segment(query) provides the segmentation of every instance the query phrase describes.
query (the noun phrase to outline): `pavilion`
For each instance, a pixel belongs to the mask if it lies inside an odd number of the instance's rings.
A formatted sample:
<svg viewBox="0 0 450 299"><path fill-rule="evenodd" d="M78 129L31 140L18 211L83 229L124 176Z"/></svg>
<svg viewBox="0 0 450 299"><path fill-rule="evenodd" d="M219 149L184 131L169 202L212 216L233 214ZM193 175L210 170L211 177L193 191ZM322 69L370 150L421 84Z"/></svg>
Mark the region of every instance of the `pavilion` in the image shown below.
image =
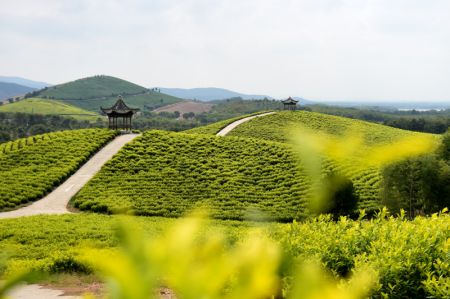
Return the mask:
<svg viewBox="0 0 450 299"><path fill-rule="evenodd" d="M298 101L299 100L294 100L293 98L289 97L288 99L280 101L283 103L283 110L296 110L297 105Z"/></svg>
<svg viewBox="0 0 450 299"><path fill-rule="evenodd" d="M108 108L102 108L101 106L101 111L108 116L108 128L113 130L122 129L128 131L132 129L132 119L133 115L137 113L140 110L136 108L131 108L126 105L121 96L119 96L116 102L112 107Z"/></svg>

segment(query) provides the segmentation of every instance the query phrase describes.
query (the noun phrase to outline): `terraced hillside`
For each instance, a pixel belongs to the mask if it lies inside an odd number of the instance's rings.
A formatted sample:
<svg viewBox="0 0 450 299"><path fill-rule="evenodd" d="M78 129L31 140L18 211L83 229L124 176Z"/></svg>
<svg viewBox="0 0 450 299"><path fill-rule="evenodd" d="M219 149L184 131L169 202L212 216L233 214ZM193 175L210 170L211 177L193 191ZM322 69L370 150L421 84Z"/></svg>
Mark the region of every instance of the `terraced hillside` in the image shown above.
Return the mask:
<svg viewBox="0 0 450 299"><path fill-rule="evenodd" d="M301 218L304 214L305 194L308 184L301 171L298 170L289 146L284 144L240 138L223 138L211 136L155 131L150 131L124 147L78 194L73 201L74 207L84 210L113 213L129 213L144 215L177 217L197 206L206 205L210 207L215 218L228 219L244 219L249 210L259 210L269 219L284 221Z"/></svg>
<svg viewBox="0 0 450 299"><path fill-rule="evenodd" d="M115 136L116 132L103 129L84 129L82 130L57 132L34 136L0 144L0 210L7 210L40 198L57 186L78 168L96 151Z"/></svg>
<svg viewBox="0 0 450 299"><path fill-rule="evenodd" d="M83 109L95 112L99 111L100 106L106 107L114 104L118 95L122 95L128 105L134 107L142 109L150 109L182 101L181 99L151 90L133 83L114 77L101 75L85 78L70 82L50 87L39 92L37 96L41 98L47 98L60 100Z"/></svg>
<svg viewBox="0 0 450 299"><path fill-rule="evenodd" d="M350 157L338 165L333 166L347 176L352 179L360 199L360 207L368 209L374 209L379 207L380 187L381 179L379 167L367 167L361 168L356 166L362 162L357 159L365 160L365 154L376 146L388 146L398 141L416 137L427 137L432 135L402 130L363 121L311 112L303 111L282 111L274 114L259 118L255 118L238 126L227 135L229 136L244 137L248 137L285 143L292 143L296 137L296 132L299 127L310 129L313 132L329 134L330 138L344 138L349 134L354 136L358 136L362 139L362 143L358 145L357 153L361 157ZM203 132L212 132L213 134L217 131L214 125L203 127Z"/></svg>
<svg viewBox="0 0 450 299"><path fill-rule="evenodd" d="M234 130L230 132L229 136L249 137L280 142L290 142L290 137L295 130L300 126L314 130L336 136L341 136L350 132L352 134L359 134L363 137L364 142L367 146L387 144L402 138L423 135L423 134L394 128L373 123L347 118L306 111L282 111L275 114L267 116L263 118L256 118L248 122L241 125Z"/></svg>
<svg viewBox="0 0 450 299"><path fill-rule="evenodd" d="M194 132L209 133L214 134L230 121L206 126L205 130L195 129L186 133L149 132L125 147L113 160L109 162L93 180L80 191L73 201L74 206L82 210L89 210L99 212L178 217L194 207L207 204L213 211L213 217L225 219L244 219L247 211L252 209L262 211L267 218L282 221L300 218L305 215L305 203L311 184L304 171L299 168L294 146L288 142L287 129L303 123L321 133L328 133L329 138L338 138L349 130L364 133L365 143L359 145L362 151L371 149L380 145L388 145L403 138L424 135L359 121L314 113L302 112L283 112L256 118L237 127L229 134L244 136L220 137L194 134ZM339 171L351 179L359 197L359 207L373 212L381 207L380 198L381 175L379 166L370 166L360 167L357 158L349 157L343 163L325 159L321 169L323 174L333 171Z"/></svg>
<svg viewBox="0 0 450 299"><path fill-rule="evenodd" d="M60 101L47 99L35 98L29 98L21 101L1 106L0 107L0 112L16 112L33 114L54 115L58 115L63 116L72 117L79 120L86 120L95 121L102 116L93 112L82 109Z"/></svg>

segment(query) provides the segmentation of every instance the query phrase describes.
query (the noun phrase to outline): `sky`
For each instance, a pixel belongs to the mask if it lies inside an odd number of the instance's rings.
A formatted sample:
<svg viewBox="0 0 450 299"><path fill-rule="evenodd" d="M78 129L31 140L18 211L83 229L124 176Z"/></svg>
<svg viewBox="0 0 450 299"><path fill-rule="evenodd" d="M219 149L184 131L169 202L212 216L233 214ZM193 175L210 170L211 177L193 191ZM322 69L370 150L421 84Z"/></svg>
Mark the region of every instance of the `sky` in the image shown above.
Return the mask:
<svg viewBox="0 0 450 299"><path fill-rule="evenodd" d="M219 87L252 94L264 94L278 98L297 96L315 100L340 101L409 101L450 102L450 0L182 0L78 0L0 0L0 75L21 77L56 84L98 74L112 75L148 87Z"/></svg>

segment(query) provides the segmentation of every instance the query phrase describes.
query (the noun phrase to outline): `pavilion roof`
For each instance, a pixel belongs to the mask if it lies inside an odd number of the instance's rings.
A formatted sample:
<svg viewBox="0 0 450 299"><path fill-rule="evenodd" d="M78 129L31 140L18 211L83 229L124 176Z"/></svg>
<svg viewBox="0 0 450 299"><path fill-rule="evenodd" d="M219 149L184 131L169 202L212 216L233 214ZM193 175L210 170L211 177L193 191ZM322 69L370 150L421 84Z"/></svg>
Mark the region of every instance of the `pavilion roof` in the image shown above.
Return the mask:
<svg viewBox="0 0 450 299"><path fill-rule="evenodd" d="M132 112L133 113L134 113L140 110L136 108L131 108L126 105L122 98L122 96L119 96L116 102L113 106L109 108L105 108L101 107L101 109L104 113L109 114L113 112L115 112L118 114L124 114Z"/></svg>
<svg viewBox="0 0 450 299"><path fill-rule="evenodd" d="M297 104L298 102L299 101L294 99L290 97L288 99L280 101L284 104Z"/></svg>

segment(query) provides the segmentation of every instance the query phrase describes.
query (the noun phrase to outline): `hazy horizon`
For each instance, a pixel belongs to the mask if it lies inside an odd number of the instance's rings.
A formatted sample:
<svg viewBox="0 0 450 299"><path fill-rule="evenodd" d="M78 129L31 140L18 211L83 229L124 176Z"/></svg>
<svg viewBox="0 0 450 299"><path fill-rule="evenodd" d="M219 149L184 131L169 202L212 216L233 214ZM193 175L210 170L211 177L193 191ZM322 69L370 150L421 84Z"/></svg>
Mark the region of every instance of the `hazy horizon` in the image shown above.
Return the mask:
<svg viewBox="0 0 450 299"><path fill-rule="evenodd" d="M450 102L450 2L443 0L428 1L410 0L335 0L280 1L260 0L227 1L187 0L122 1L19 0L0 3L0 39L5 46L0 48L0 75L15 76L57 84L99 74L115 76L147 87L194 88L210 86L227 89L247 94L262 94L278 98L296 96L318 101L358 102Z"/></svg>

